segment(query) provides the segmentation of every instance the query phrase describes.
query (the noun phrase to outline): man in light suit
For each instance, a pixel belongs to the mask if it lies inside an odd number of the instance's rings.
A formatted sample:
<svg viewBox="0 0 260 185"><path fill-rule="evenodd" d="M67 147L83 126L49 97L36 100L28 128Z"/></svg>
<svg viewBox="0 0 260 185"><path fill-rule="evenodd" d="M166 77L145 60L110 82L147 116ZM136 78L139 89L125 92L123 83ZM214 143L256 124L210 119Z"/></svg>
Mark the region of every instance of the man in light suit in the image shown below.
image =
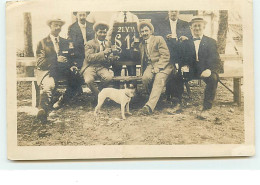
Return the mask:
<svg viewBox="0 0 260 185"><path fill-rule="evenodd" d="M60 96L62 100L64 96L67 100L70 96L70 91L73 84L74 74L72 71L75 66L73 64L73 58L70 54L68 40L61 37L59 35L61 28L65 23L63 20L56 18L47 21L47 24L50 28L50 33L47 37L40 41L38 45L36 50L37 64L37 83L40 87L40 97L37 118L40 122L45 123L47 122L47 117L52 108L56 108L58 103L56 102L53 106L53 95L55 91L57 81L62 80L66 80L68 84L67 85L67 89L64 95Z"/></svg>
<svg viewBox="0 0 260 185"><path fill-rule="evenodd" d="M180 67L182 72L186 72L186 77L188 80L196 78L202 78L206 84L206 87L204 93L204 98L202 111L200 116L203 118L207 117L208 112L212 107L216 92L217 88L218 80L217 68L219 65L220 59L219 54L217 50L217 45L215 40L211 38L204 35L203 33L206 25L206 21L199 17L194 17L190 23L190 27L192 32L193 38L185 41L182 44L182 56L181 63ZM183 93L183 85L176 88L180 88Z"/></svg>
<svg viewBox="0 0 260 185"><path fill-rule="evenodd" d="M152 24L148 22L142 22L138 25L141 38L140 44L138 50L140 55L141 61L141 71L143 72L142 81L146 91L150 94L148 102L144 106L141 111L142 114L151 114L154 110L162 92L169 74L171 73L174 68L170 62L170 54L166 43L162 36L153 36L154 28Z"/></svg>
<svg viewBox="0 0 260 185"><path fill-rule="evenodd" d="M112 75L109 71L109 67L110 67L112 61L118 59L112 55L111 42L107 41L106 38L109 27L106 23L100 23L102 22L98 23L95 23L93 27L93 28L95 32L95 38L87 42L85 49L85 56L86 56L81 69L80 72L88 86L94 94L97 97L99 93L99 89L98 88L94 82L97 77L99 77L103 83L103 87L107 86L110 81L111 81L113 76Z"/></svg>

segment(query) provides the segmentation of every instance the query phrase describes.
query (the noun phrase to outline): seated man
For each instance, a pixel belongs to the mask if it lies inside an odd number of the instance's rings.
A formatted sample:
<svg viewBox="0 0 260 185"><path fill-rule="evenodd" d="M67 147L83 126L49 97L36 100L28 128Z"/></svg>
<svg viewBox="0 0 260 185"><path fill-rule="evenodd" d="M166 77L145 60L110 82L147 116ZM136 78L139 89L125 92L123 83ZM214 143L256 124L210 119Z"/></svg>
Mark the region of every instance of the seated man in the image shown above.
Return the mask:
<svg viewBox="0 0 260 185"><path fill-rule="evenodd" d="M67 40L59 36L60 31L61 33L61 27L66 23L60 19L52 19L46 22L50 29L50 33L47 37L40 41L38 45L36 50L37 62L37 82L40 87L40 91L39 110L37 115L37 119L41 122L46 123L48 114L52 108L53 100L53 93L55 92L56 86L57 81L62 80L67 80L68 84L65 94L60 97L59 101L54 104L54 108L59 107L61 100L62 99L64 100L70 98L70 90L73 85L74 74L72 71L75 66L73 66L72 57L69 51L69 44Z"/></svg>
<svg viewBox="0 0 260 185"><path fill-rule="evenodd" d="M182 45L182 49L181 70L183 72L188 72L183 75L189 80L196 78L202 78L206 84L204 95L204 99L203 106L201 114L201 117L205 117L208 113L208 110L212 108L213 101L216 93L218 81L218 75L216 71L220 60L219 54L218 54L216 41L213 39L204 35L203 34L205 28L206 22L203 18L196 17L192 19L190 23L190 27L192 32L193 38L188 40L183 41ZM183 85L181 85L177 88L181 88L182 93L183 91ZM179 82L174 84L180 84ZM187 74L187 76L184 75Z"/></svg>
<svg viewBox="0 0 260 185"><path fill-rule="evenodd" d="M166 43L162 36L153 36L154 28L152 24L148 22L141 22L138 27L139 29L141 40L138 48L136 48L141 56L141 70L143 73L142 81L145 88L148 93L150 93L149 99L141 111L142 114L151 114L156 106L164 87L169 74L171 73L174 68L170 61L170 54Z"/></svg>
<svg viewBox="0 0 260 185"><path fill-rule="evenodd" d="M112 61L118 59L112 55L111 43L109 41L105 40L109 26L105 23L95 23L93 27L93 29L95 33L95 38L87 42L86 46L85 47L85 59L83 63L83 65L80 71L85 81L90 89L94 94L97 97L99 93L99 89L98 88L94 82L97 76L98 77L99 77L103 83L103 87L108 85L108 84L112 79L113 75L109 72L109 68L111 65Z"/></svg>

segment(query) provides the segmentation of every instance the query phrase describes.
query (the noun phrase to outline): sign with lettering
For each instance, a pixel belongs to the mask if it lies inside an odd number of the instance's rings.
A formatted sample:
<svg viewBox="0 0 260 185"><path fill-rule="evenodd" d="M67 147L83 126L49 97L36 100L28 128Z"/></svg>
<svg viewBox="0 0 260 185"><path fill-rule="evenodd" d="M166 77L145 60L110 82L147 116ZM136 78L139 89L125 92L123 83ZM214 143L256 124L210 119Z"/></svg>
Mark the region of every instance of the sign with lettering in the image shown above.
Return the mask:
<svg viewBox="0 0 260 185"><path fill-rule="evenodd" d="M137 23L135 22L129 22L125 23L115 23L113 27L113 30L111 40L112 43L118 51L120 57L119 62L128 62L128 61L137 63L141 61L134 61L136 60L132 58L131 53L131 46L133 42L138 42L139 40L139 34L137 28Z"/></svg>

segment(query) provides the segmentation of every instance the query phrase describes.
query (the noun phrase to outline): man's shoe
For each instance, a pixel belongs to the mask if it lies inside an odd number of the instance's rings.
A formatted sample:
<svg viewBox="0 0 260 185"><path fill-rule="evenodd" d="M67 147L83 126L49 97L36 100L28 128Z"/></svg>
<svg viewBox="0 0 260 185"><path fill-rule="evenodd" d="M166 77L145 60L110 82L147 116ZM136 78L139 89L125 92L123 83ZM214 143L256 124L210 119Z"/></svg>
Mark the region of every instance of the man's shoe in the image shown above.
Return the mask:
<svg viewBox="0 0 260 185"><path fill-rule="evenodd" d="M37 119L38 120L42 123L47 123L47 115L44 109L40 109L38 112L36 117Z"/></svg>
<svg viewBox="0 0 260 185"><path fill-rule="evenodd" d="M198 116L199 119L209 119L210 115L210 109L205 109L207 110L203 109Z"/></svg>
<svg viewBox="0 0 260 185"><path fill-rule="evenodd" d="M151 108L147 105L146 105L139 111L139 115L151 115L152 113L152 112Z"/></svg>
<svg viewBox="0 0 260 185"><path fill-rule="evenodd" d="M183 108L182 104L179 103L175 105L172 110L173 112L177 113L177 114L182 112L183 111L182 107Z"/></svg>

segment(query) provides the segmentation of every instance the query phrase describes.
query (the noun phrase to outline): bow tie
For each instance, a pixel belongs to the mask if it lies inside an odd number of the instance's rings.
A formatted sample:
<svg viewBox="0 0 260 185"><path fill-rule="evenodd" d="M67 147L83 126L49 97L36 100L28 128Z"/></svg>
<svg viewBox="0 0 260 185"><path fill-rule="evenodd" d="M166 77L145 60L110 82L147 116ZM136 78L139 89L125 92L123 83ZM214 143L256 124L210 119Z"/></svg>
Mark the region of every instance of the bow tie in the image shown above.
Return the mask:
<svg viewBox="0 0 260 185"><path fill-rule="evenodd" d="M200 37L196 37L198 38L193 38L193 41L200 40L201 40Z"/></svg>

